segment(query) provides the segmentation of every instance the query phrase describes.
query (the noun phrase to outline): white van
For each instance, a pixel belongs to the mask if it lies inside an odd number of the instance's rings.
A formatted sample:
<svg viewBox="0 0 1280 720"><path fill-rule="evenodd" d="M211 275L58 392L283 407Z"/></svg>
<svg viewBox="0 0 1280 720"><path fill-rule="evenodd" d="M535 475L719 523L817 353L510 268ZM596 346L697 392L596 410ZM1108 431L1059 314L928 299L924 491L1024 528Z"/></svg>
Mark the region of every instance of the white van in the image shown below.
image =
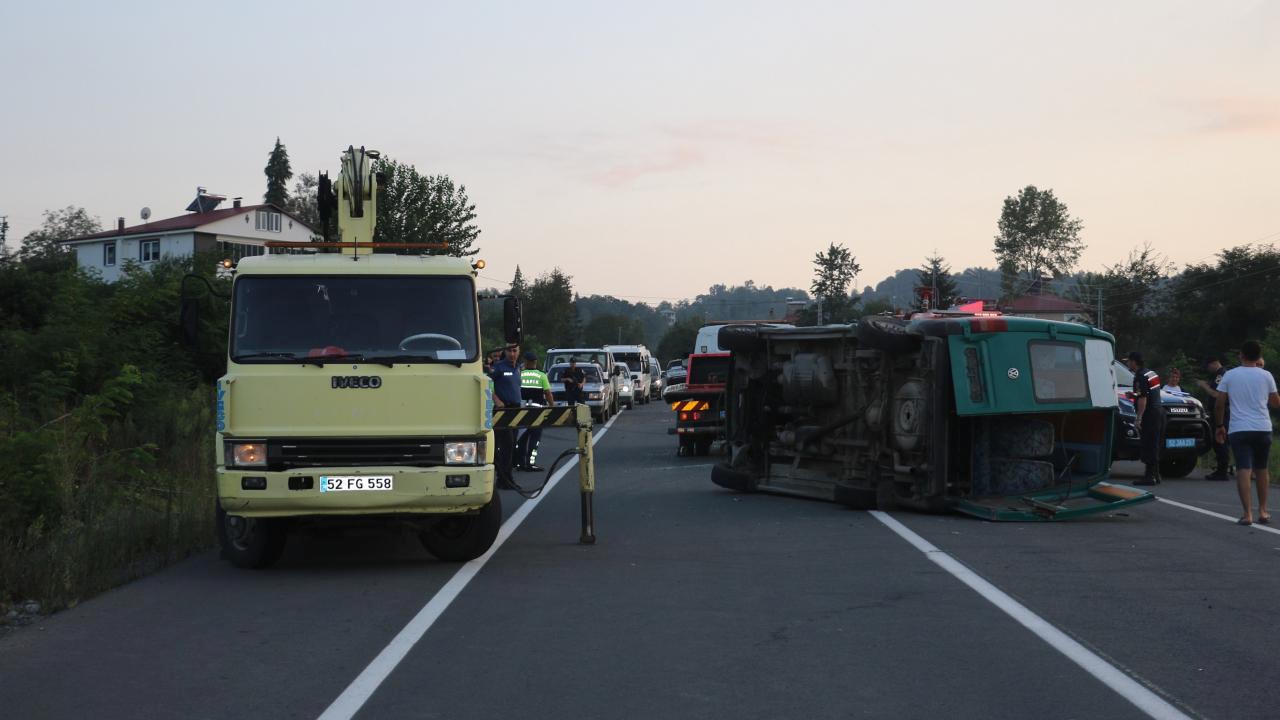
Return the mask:
<svg viewBox="0 0 1280 720"><path fill-rule="evenodd" d="M790 324L761 321L744 321L703 326L698 332L692 352L698 354L728 352L720 347L718 341L718 335L721 328L731 325L756 325L762 327L794 327Z"/></svg>
<svg viewBox="0 0 1280 720"><path fill-rule="evenodd" d="M636 403L645 404L650 401L653 369L653 360L646 345L606 345L604 349L612 353L616 362L625 362L629 369L630 385L625 385L620 399L632 408Z"/></svg>

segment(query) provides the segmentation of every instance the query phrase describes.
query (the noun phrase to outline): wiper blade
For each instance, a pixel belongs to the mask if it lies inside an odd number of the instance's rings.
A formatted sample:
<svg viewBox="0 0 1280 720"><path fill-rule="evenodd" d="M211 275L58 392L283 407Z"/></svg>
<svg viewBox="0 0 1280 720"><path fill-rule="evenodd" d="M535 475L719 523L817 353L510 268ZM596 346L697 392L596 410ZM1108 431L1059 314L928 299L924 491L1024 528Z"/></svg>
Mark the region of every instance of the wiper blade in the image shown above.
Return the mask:
<svg viewBox="0 0 1280 720"><path fill-rule="evenodd" d="M319 362L320 358L300 357L293 353L280 351L269 351L263 352L250 353L232 356L232 360L236 362L249 359L273 358L291 360L306 363L316 364L318 367L324 363Z"/></svg>
<svg viewBox="0 0 1280 720"><path fill-rule="evenodd" d="M355 353L357 354L332 354L320 355L308 358L309 361L314 361L319 365L330 362L366 362L383 365L387 367L392 367L392 362L386 358L378 357L367 358L364 354Z"/></svg>
<svg viewBox="0 0 1280 720"><path fill-rule="evenodd" d="M463 359L443 359L431 355L423 354L402 354L398 355L385 355L375 356L368 359L369 362L377 362L389 364L393 363L440 363L460 365L463 363Z"/></svg>

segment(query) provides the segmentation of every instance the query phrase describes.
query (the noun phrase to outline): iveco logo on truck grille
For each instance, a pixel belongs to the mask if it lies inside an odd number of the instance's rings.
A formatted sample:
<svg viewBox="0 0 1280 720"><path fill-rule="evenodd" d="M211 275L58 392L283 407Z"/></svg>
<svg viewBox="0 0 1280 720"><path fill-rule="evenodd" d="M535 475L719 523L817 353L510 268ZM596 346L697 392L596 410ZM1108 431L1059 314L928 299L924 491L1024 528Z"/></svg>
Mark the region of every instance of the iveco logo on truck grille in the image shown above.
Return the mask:
<svg viewBox="0 0 1280 720"><path fill-rule="evenodd" d="M382 379L377 376L331 376L331 388L336 389L376 389L382 387Z"/></svg>

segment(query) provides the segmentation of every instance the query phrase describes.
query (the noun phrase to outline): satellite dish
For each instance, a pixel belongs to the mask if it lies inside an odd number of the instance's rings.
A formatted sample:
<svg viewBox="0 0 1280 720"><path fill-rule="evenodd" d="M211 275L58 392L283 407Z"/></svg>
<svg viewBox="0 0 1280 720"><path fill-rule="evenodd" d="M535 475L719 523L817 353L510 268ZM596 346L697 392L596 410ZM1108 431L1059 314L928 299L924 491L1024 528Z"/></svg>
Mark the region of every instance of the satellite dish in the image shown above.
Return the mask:
<svg viewBox="0 0 1280 720"><path fill-rule="evenodd" d="M150 218L151 214L151 209L148 207L143 207L140 213L141 219L145 222Z"/></svg>

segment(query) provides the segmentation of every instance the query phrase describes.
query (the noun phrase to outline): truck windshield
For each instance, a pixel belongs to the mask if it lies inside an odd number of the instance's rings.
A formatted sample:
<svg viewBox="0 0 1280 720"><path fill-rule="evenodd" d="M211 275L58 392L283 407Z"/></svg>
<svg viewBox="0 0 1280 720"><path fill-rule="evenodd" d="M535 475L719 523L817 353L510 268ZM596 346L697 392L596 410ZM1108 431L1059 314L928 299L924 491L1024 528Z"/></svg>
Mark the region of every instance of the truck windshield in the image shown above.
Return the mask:
<svg viewBox="0 0 1280 720"><path fill-rule="evenodd" d="M234 361L249 363L286 363L309 358L356 357L369 361L424 362L467 362L478 358L476 296L470 278L451 276L241 276L235 284L230 355Z"/></svg>

